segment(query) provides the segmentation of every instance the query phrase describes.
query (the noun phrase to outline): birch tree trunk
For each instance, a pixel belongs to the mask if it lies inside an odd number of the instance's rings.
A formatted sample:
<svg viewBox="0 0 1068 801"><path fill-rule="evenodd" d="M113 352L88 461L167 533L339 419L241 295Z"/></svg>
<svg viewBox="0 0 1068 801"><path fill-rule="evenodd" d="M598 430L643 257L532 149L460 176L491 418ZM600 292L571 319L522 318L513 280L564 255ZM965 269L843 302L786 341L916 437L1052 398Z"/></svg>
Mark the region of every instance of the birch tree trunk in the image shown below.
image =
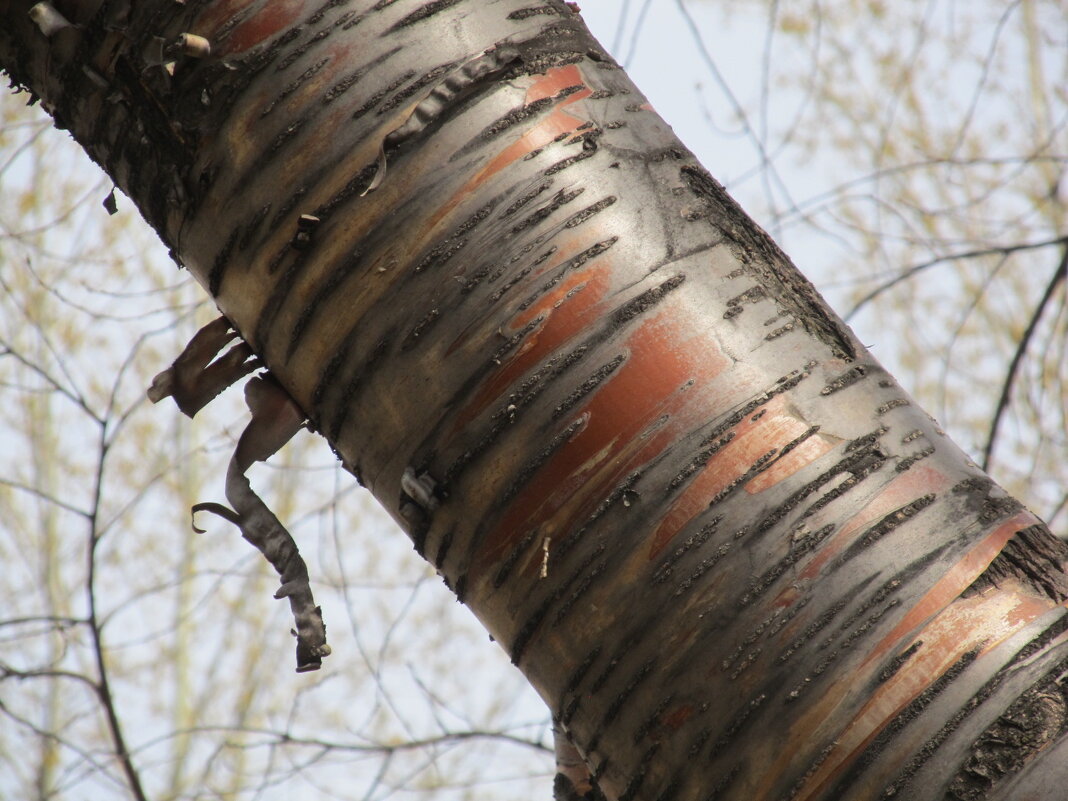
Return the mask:
<svg viewBox="0 0 1068 801"><path fill-rule="evenodd" d="M1060 797L1068 772L1064 675L1068 662L1066 548L967 459L865 350L786 257L692 157L566 4L555 0L156 0L39 4L1 0L0 62L17 88L28 89L115 180L287 390L345 465L409 531L412 540L540 692L608 799L1011 799Z"/></svg>

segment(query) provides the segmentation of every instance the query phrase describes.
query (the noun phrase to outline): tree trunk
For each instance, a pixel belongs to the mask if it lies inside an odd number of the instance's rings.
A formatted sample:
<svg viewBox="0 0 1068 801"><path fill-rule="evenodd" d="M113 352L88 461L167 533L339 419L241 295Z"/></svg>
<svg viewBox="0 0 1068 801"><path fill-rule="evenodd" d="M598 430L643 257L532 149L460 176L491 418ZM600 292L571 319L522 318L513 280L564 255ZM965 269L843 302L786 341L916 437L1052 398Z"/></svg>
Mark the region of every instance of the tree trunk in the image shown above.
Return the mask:
<svg viewBox="0 0 1068 801"><path fill-rule="evenodd" d="M1068 664L1066 548L967 459L864 349L785 256L692 157L566 4L555 0L275 0L55 2L64 19L27 0L3 0L0 62L18 87L29 89L132 199L355 475L408 530L414 543L530 678L610 799L1010 799L1059 797L1067 772L1063 675Z"/></svg>

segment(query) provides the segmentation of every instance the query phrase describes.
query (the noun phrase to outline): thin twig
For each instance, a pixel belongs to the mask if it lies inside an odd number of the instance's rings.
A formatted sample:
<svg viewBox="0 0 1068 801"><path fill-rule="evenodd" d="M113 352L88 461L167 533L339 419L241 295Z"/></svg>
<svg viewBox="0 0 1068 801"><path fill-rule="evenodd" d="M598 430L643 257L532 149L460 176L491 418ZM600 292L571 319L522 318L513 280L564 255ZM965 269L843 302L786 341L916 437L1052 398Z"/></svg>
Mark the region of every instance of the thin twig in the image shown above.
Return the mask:
<svg viewBox="0 0 1068 801"><path fill-rule="evenodd" d="M123 733L110 687L109 676L104 657L104 646L96 605L95 579L96 571L96 549L100 539L97 528L97 519L100 508L105 466L108 448L106 419L100 422L99 455L95 477L92 510L90 517L87 580L88 621L91 634L98 677L97 692L105 712L109 731L115 748L115 754L123 769L131 793L136 801L147 801L138 772L133 764Z"/></svg>
<svg viewBox="0 0 1068 801"><path fill-rule="evenodd" d="M1065 277L1068 272L1068 248L1065 248L1063 255L1043 296L1032 315L1031 319L1017 346L1016 351L1009 366L995 412L993 416L983 453L982 466L983 470L988 470L1000 422L1009 401L1016 374L1026 352L1029 342L1035 331L1046 307L1060 285L1065 281Z"/></svg>
<svg viewBox="0 0 1068 801"><path fill-rule="evenodd" d="M946 262L976 258L992 255L1008 255L1018 252L1051 246L1068 244L1068 236L1061 236L1053 239L1037 242L986 248L942 256L910 267L889 281L878 286L862 298L845 314L844 319L848 322L866 305L877 297L900 283L929 268Z"/></svg>

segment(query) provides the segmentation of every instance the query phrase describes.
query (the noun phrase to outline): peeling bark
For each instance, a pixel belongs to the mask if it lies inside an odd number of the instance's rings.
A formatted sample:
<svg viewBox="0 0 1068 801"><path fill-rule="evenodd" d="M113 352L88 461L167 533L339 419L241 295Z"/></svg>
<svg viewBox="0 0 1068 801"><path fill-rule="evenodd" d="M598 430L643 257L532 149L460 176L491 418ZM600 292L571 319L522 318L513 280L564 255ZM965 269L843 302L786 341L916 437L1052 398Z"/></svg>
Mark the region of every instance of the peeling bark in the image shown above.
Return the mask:
<svg viewBox="0 0 1068 801"><path fill-rule="evenodd" d="M244 395L253 417L239 439L226 475L226 496L234 510L213 502L198 503L192 507L192 513L207 511L218 515L239 527L243 537L261 551L280 576L281 586L273 596L277 599L288 598L295 622L297 672L305 672L320 669L322 658L331 654L320 607L314 601L306 565L292 536L252 489L245 472L256 461L265 461L294 436L304 426L304 414L269 374L249 380Z"/></svg>
<svg viewBox="0 0 1068 801"><path fill-rule="evenodd" d="M154 404L172 395L180 410L190 418L230 386L262 365L254 358L250 347L244 342L238 343L223 356L216 358L226 344L239 336L224 317L220 317L199 330L171 366L156 376L147 392L149 398Z"/></svg>
<svg viewBox="0 0 1068 801"><path fill-rule="evenodd" d="M245 388L245 400L252 417L239 439L226 476L226 495L234 510L212 501L192 506L193 517L199 511L211 512L238 526L244 538L256 547L279 573L282 585L275 595L275 599L288 598L295 621L297 672L319 669L322 657L330 654L320 608L314 602L306 566L291 535L252 489L245 473L254 462L267 460L304 427L306 416L273 377L267 373L248 381ZM169 369L157 375L147 393L153 404L171 395L181 411L191 418L219 394L259 366L248 345L242 341L221 357L215 358L227 344L238 336L224 316L199 329ZM205 532L193 523L193 528L199 533Z"/></svg>

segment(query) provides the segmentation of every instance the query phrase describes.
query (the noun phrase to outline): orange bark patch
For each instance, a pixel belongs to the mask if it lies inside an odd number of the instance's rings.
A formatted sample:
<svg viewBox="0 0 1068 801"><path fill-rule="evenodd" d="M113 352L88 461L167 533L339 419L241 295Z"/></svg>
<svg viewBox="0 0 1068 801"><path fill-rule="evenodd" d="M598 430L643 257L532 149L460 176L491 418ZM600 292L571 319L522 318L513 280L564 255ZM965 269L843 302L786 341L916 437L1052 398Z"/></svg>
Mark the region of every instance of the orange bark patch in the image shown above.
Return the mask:
<svg viewBox="0 0 1068 801"><path fill-rule="evenodd" d="M258 3L253 0L226 0L210 4L203 14L198 17L193 32L206 36L212 42L212 57L237 54L264 42L278 33L291 27L296 23L298 14L307 7L301 0L273 0L267 3ZM216 41L213 36L218 29L239 14L244 13L252 6L256 6L243 22L239 23L223 41Z"/></svg>
<svg viewBox="0 0 1068 801"><path fill-rule="evenodd" d="M692 717L694 709L691 705L687 704L665 713L660 719L660 723L665 727L673 731L678 729Z"/></svg>
<svg viewBox="0 0 1068 801"><path fill-rule="evenodd" d="M708 507L709 502L720 492L742 476L763 456L774 449L779 449L806 432L810 425L785 410L786 403L781 396L776 396L759 412L748 416L730 430L736 435L731 442L719 450L690 482L667 511L653 534L648 559L654 559L664 550L677 533ZM816 442L817 446L799 454L799 458L786 465L766 486L770 486L806 464L829 449L829 444L821 445ZM759 486L750 492L757 492L764 488ZM801 450L800 446L789 455Z"/></svg>
<svg viewBox="0 0 1068 801"><path fill-rule="evenodd" d="M566 87L581 85L585 88L560 100L551 111L523 133L518 140L507 146L462 186L448 202L444 204L443 209L451 209L465 196L506 167L536 150L546 146L561 134L574 132L587 121L566 112L564 108L592 95L592 90L586 87L576 64L551 69L539 76L527 90L525 100L527 104L540 99L551 97Z"/></svg>
<svg viewBox="0 0 1068 801"><path fill-rule="evenodd" d="M620 345L629 356L620 368L591 393L584 405L572 413L571 420L581 413L587 421L583 429L564 445L543 465L517 496L487 539L479 560L483 566L496 560L531 528L552 521L544 530L547 535L571 531L625 474L640 453L645 460L651 457L650 449L667 447L689 425L688 416L679 412L699 394L694 386L686 386L691 379L703 386L729 363L710 343L703 341L678 342L675 313L667 309L644 322ZM665 414L669 418L645 441L641 437Z"/></svg>
<svg viewBox="0 0 1068 801"><path fill-rule="evenodd" d="M800 573L802 579L813 579L825 565L852 544L855 534L894 511L927 494L940 492L949 485L949 479L942 473L932 468L920 465L902 473L888 483L855 515L847 520L833 536L825 542Z"/></svg>
<svg viewBox="0 0 1068 801"><path fill-rule="evenodd" d="M547 72L538 76L526 92L525 99L527 104L556 95L561 91L569 87L586 84L577 65L571 64L566 66L550 68ZM561 105L567 105L580 98L572 95L565 99ZM586 89L584 96L588 96L590 90Z"/></svg>
<svg viewBox="0 0 1068 801"><path fill-rule="evenodd" d="M841 767L852 762L875 738L894 717L969 652L987 653L1028 624L1057 606L1052 600L1005 587L970 598L958 598L929 622L906 647L920 644L914 656L896 673L882 684L835 741L835 751L810 778L804 790L796 796L797 801L821 795L836 777Z"/></svg>
<svg viewBox="0 0 1068 801"><path fill-rule="evenodd" d="M891 652L903 653L916 646L916 653L891 677L882 683L835 738L835 750L806 781L804 787L795 797L797 801L820 796L839 773L861 753L895 716L969 652L987 653L1028 624L1057 606L1052 600L1023 590L1016 583L966 599L959 596L989 565L1016 531L1037 521L1028 513L1021 513L997 527L970 550L922 597L893 631L873 647L862 665L822 693L821 701L793 726L787 741L799 745L781 750L783 762L821 729L839 706L849 702L851 689L864 686ZM782 765L768 772L769 776L781 775Z"/></svg>
<svg viewBox="0 0 1068 801"><path fill-rule="evenodd" d="M544 262L534 269L512 288L517 296L530 290L530 285L537 282L545 273L552 271L583 250L589 243L589 236L574 234L562 234L554 239L554 246L558 249L552 253L553 258L546 258ZM478 329L484 324L484 320L480 317L463 329L444 352L449 356L468 341L474 331ZM523 327L518 323L519 317L513 317L511 321L500 330L499 334L514 333ZM456 270L456 275L464 275L464 269ZM524 323L529 321L532 315L524 315ZM590 277L586 275L583 281L587 281ZM568 286L575 286L573 280Z"/></svg>
<svg viewBox="0 0 1068 801"><path fill-rule="evenodd" d="M509 387L559 347L582 332L592 323L596 323L608 289L611 271L608 262L593 260L572 276L559 287L521 315L518 321L510 326L511 330L521 330L524 325L544 314L544 320L507 359L491 378L455 416L454 430L460 429L502 396Z"/></svg>
<svg viewBox="0 0 1068 801"><path fill-rule="evenodd" d="M965 554L922 598L887 636L872 651L864 665L881 658L924 621L935 615L969 586L983 572L1002 550L1013 535L1021 529L1039 522L1034 516L1027 512L1021 512L1003 523Z"/></svg>
<svg viewBox="0 0 1068 801"><path fill-rule="evenodd" d="M520 329L538 317L543 316L570 331L572 335L583 327L579 324L579 318L592 312L594 303L602 299L607 291L610 276L605 262L588 269L582 269L560 280L556 287L545 294L514 316L510 324L513 329ZM561 322L565 316L569 319L567 323ZM586 289L594 289L588 295Z"/></svg>
<svg viewBox="0 0 1068 801"><path fill-rule="evenodd" d="M774 463L769 468L746 483L745 487L746 493L755 494L761 492L788 478L801 469L827 453L833 446L833 442L819 433L810 437L796 447L788 454Z"/></svg>

